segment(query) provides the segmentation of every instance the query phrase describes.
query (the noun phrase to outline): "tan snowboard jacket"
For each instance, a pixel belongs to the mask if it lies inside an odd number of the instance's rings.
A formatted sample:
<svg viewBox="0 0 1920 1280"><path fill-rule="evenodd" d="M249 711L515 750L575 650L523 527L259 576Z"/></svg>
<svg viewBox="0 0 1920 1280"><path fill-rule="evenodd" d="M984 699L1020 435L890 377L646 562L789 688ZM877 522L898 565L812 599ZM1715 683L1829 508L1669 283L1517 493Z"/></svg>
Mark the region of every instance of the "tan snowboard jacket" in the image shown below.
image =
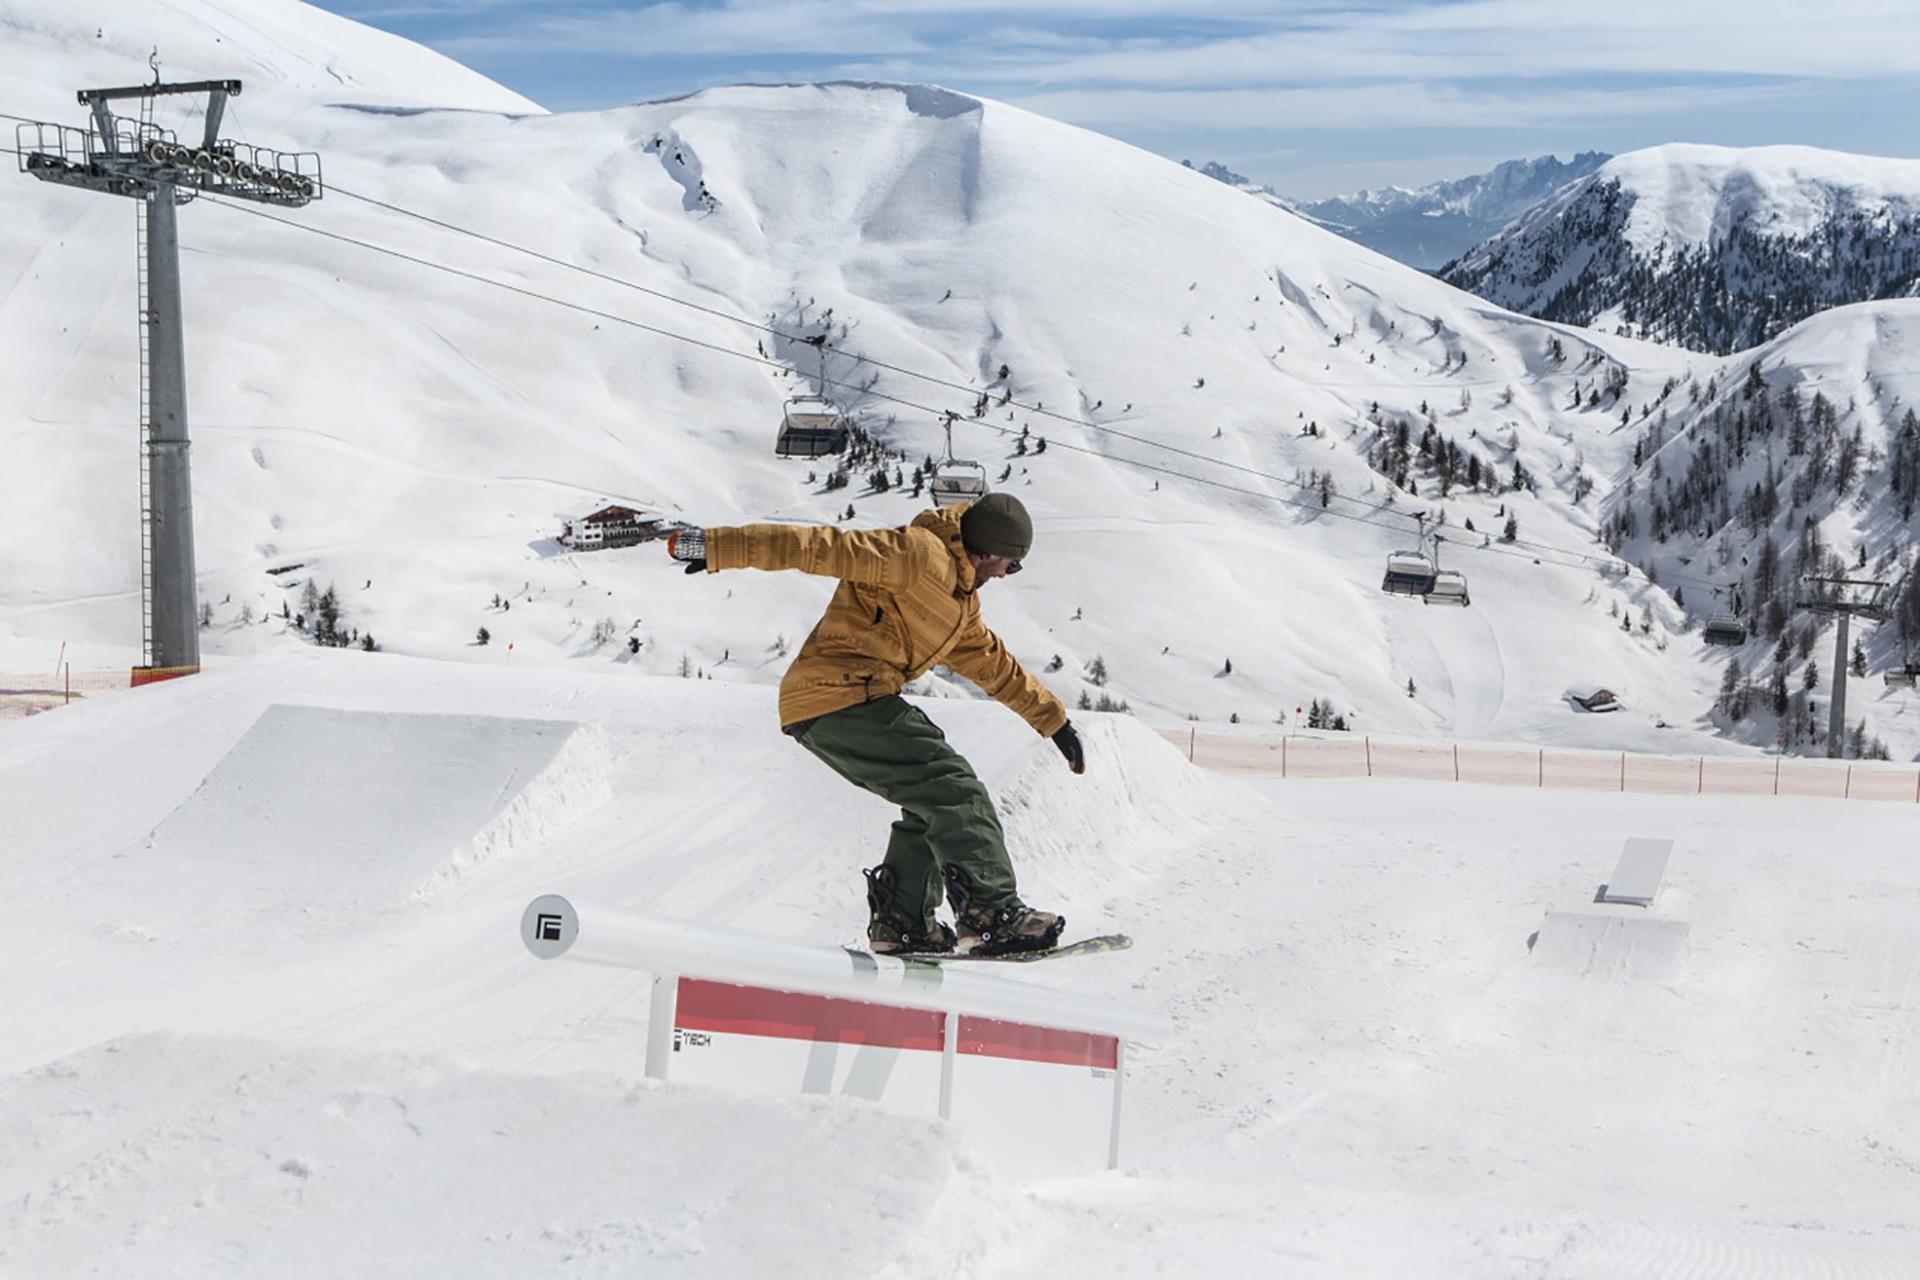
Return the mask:
<svg viewBox="0 0 1920 1280"><path fill-rule="evenodd" d="M790 725L898 691L937 664L961 675L1024 718L1038 733L1049 737L1068 721L1065 706L1013 657L981 620L974 572L960 539L962 506L924 511L907 527L877 531L765 524L706 529L708 572L731 569L798 570L841 580L830 604L780 683L781 724Z"/></svg>

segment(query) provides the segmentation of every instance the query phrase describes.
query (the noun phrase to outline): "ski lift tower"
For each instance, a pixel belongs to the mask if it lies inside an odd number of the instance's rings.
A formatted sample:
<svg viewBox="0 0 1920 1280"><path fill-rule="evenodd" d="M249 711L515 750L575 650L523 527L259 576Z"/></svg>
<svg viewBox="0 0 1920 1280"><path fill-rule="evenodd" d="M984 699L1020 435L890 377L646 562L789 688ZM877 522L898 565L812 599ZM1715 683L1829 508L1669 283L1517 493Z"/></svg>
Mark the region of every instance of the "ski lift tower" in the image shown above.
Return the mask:
<svg viewBox="0 0 1920 1280"><path fill-rule="evenodd" d="M1818 613L1834 615L1838 621L1835 645L1827 750L1828 758L1841 758L1844 749L1847 643L1850 619L1856 615L1874 623L1886 620L1888 613L1884 600L1889 584L1884 582L1835 578L1807 577L1806 582L1825 585L1833 589L1830 594L1797 600L1797 607Z"/></svg>
<svg viewBox="0 0 1920 1280"><path fill-rule="evenodd" d="M41 180L136 200L142 532L142 650L147 669L178 675L199 668L199 655L181 294L176 209L202 193L285 207L301 207L323 194L319 158L315 153L284 153L219 137L227 100L242 91L239 79L162 83L156 57L154 82L138 86L80 90L77 101L91 111L90 126L78 128L42 121L15 126L20 169ZM192 145L182 145L174 132L154 124L154 104L162 96L205 94L205 133ZM118 102L137 102L137 117L113 114Z"/></svg>

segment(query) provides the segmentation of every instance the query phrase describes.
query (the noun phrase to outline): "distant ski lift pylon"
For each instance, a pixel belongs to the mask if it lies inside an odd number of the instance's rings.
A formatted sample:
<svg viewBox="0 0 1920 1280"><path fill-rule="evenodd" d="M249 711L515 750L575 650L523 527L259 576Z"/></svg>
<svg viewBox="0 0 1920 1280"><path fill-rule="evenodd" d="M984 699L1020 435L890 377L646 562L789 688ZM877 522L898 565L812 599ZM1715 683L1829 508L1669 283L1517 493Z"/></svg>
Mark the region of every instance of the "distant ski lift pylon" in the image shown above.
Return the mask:
<svg viewBox="0 0 1920 1280"><path fill-rule="evenodd" d="M989 491L986 468L977 461L956 459L953 454L951 437L954 414L948 413L944 421L947 441L947 458L936 464L929 485L930 496L937 508L971 502L985 496Z"/></svg>
<svg viewBox="0 0 1920 1280"><path fill-rule="evenodd" d="M1414 516L1421 529L1420 545L1417 549L1394 551L1389 554L1382 586L1384 593L1417 597L1425 603L1461 607L1469 606L1471 602L1466 575L1456 570L1444 570L1439 567L1439 545L1444 539L1438 534L1432 535L1433 552L1425 550L1429 538L1424 531L1425 515Z"/></svg>
<svg viewBox="0 0 1920 1280"><path fill-rule="evenodd" d="M849 425L839 405L827 394L824 373L825 335L802 340L816 347L819 357L819 392L798 394L786 401L775 451L778 457L814 458L844 451L848 443Z"/></svg>

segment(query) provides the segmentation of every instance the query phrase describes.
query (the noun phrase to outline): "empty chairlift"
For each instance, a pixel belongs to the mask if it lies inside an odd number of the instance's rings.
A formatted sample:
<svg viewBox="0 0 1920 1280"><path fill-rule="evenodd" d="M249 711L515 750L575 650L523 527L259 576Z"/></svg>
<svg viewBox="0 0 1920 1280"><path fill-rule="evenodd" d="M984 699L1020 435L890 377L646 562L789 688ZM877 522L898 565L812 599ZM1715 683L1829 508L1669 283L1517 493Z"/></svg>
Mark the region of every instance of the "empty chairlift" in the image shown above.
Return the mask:
<svg viewBox="0 0 1920 1280"><path fill-rule="evenodd" d="M1736 647L1744 644L1748 636L1744 622L1733 613L1723 612L1712 615L1703 631L1703 640L1710 645L1729 647Z"/></svg>
<svg viewBox="0 0 1920 1280"><path fill-rule="evenodd" d="M1470 605L1467 578L1462 572L1450 570L1437 570L1432 585L1423 598L1426 604L1466 607Z"/></svg>
<svg viewBox="0 0 1920 1280"><path fill-rule="evenodd" d="M819 392L796 395L786 402L775 450L778 457L815 458L844 451L848 443L849 424L839 405L825 393L824 360L825 340L823 336L803 340L815 347L819 357Z"/></svg>
<svg viewBox="0 0 1920 1280"><path fill-rule="evenodd" d="M1468 607L1471 602L1466 575L1458 571L1441 569L1439 565L1439 543L1444 540L1437 534L1432 537L1433 552L1429 553L1424 548L1428 540L1424 532L1424 516L1416 516L1422 530L1421 549L1396 551L1389 554L1381 589L1386 593L1420 598L1424 603L1458 607Z"/></svg>
<svg viewBox="0 0 1920 1280"><path fill-rule="evenodd" d="M989 490L985 466L973 461L951 459L937 464L929 486L930 494L935 505L940 507L973 501L986 495Z"/></svg>
<svg viewBox="0 0 1920 1280"><path fill-rule="evenodd" d="M849 432L847 420L836 403L825 395L803 394L789 399L785 405L775 453L782 458L813 458L845 451Z"/></svg>
<svg viewBox="0 0 1920 1280"><path fill-rule="evenodd" d="M937 508L971 502L986 495L989 491L986 468L977 461L956 459L953 455L951 439L953 415L948 414L945 424L948 446L946 459L936 464L929 482L929 494Z"/></svg>
<svg viewBox="0 0 1920 1280"><path fill-rule="evenodd" d="M1708 645L1724 647L1736 647L1744 645L1748 638L1748 629L1742 616L1743 612L1740 591L1736 587L1713 587L1714 595L1718 598L1724 591L1730 595L1731 610L1717 611L1710 616L1702 632L1702 639Z"/></svg>
<svg viewBox="0 0 1920 1280"><path fill-rule="evenodd" d="M1433 558L1422 550L1406 550L1389 553L1382 589L1384 593L1414 596L1426 596L1434 586L1439 573Z"/></svg>

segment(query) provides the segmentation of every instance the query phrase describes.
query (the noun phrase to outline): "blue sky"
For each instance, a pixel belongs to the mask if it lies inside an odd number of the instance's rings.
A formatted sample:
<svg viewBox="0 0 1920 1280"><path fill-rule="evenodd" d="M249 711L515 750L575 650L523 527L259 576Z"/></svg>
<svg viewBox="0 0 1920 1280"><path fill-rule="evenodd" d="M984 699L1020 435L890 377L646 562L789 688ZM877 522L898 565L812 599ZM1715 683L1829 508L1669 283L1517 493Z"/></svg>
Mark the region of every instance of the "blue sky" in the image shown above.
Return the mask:
<svg viewBox="0 0 1920 1280"><path fill-rule="evenodd" d="M742 81L880 79L930 82L1000 100L1109 134L1173 159L1218 160L1291 196L1314 197L1392 182L1413 185L1482 170L1505 158L1596 149L1617 152L1675 141L1745 145L1796 143L1878 155L1920 156L1920 3L1915 0L1379 0L1370 4L1299 0L1090 0L1050 5L991 0L725 0L712 3L645 3L640 0L318 0L322 7L424 43L555 110L595 109Z"/></svg>

